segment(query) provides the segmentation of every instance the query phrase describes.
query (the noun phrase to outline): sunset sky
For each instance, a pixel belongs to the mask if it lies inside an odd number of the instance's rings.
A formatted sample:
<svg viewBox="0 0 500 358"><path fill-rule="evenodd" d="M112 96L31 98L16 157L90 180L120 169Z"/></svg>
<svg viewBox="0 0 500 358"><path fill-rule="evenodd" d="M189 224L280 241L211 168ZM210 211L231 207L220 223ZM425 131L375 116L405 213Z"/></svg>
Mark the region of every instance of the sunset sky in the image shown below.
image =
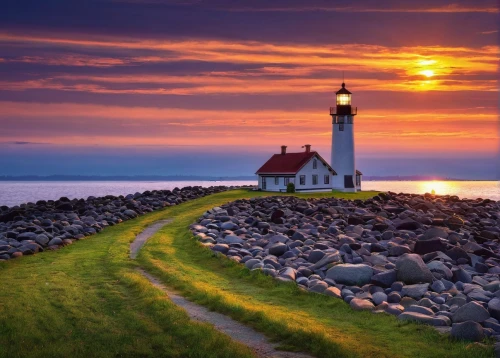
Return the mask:
<svg viewBox="0 0 500 358"><path fill-rule="evenodd" d="M346 86L353 94L353 105L358 107L355 132L358 169L368 175L432 175L477 179L495 178L499 146L498 112L499 12L498 1L435 1L365 0L359 1L237 0L90 0L86 1L50 0L3 0L0 21L0 175L48 174L139 175L250 175L283 144L298 152L307 143L329 160L331 141L331 119L328 108L335 104L334 94L340 87L344 70Z"/></svg>

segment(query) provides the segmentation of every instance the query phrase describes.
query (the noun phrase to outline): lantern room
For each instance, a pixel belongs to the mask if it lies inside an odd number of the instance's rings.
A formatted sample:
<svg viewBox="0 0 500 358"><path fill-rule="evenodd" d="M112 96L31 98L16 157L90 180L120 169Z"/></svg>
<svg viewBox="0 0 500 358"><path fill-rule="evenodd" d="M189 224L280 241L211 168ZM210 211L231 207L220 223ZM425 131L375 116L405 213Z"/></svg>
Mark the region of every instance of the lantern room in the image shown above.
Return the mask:
<svg viewBox="0 0 500 358"><path fill-rule="evenodd" d="M357 114L357 108L351 108L351 97L352 93L345 88L345 83L342 83L342 88L336 92L336 107L330 107L330 115L351 115L353 116Z"/></svg>
<svg viewBox="0 0 500 358"><path fill-rule="evenodd" d="M347 105L351 105L351 92L346 89L345 87L345 83L342 83L342 88L338 91L336 93L336 102L337 106L342 105L340 106Z"/></svg>

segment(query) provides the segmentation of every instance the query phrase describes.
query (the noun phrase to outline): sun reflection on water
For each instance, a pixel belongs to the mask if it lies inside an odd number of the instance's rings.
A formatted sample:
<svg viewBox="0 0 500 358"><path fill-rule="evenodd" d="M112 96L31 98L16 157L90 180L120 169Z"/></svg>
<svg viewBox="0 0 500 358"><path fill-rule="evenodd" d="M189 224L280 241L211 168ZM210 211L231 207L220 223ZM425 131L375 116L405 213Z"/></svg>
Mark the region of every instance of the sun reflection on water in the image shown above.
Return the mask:
<svg viewBox="0 0 500 358"><path fill-rule="evenodd" d="M441 181L436 180L432 181L425 181L419 182L419 191L422 193L433 193L437 195L454 195L457 191L456 182L450 181Z"/></svg>

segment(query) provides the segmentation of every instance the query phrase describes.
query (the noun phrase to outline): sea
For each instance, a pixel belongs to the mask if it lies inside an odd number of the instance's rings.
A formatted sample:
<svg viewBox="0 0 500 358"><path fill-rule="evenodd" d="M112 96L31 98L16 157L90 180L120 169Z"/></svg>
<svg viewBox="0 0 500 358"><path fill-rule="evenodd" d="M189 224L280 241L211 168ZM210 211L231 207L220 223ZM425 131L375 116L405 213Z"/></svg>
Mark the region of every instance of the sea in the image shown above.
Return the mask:
<svg viewBox="0 0 500 358"><path fill-rule="evenodd" d="M56 200L63 196L71 199L76 198L86 198L90 196L123 195L150 190L168 190L190 186L201 186L205 187L222 185L229 186L251 185L256 186L258 181L16 181L1 181L0 186L0 206L13 206L29 202L35 202L39 200ZM363 181L362 190L374 190L421 194L433 192L442 195L456 195L462 198L474 199L478 198L500 200L500 181Z"/></svg>

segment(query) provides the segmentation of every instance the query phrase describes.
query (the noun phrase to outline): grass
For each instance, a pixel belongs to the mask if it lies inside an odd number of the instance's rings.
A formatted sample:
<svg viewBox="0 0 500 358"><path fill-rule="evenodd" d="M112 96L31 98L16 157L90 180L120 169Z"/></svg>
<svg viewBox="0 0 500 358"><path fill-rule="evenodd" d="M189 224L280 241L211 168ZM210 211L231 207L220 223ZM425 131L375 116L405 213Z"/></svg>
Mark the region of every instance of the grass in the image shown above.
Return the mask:
<svg viewBox="0 0 500 358"><path fill-rule="evenodd" d="M241 357L252 356L248 349L230 340L208 325L190 322L184 312L173 305L162 293L134 271L139 265L193 301L230 316L253 327L279 342L284 349L305 351L321 357L490 357L493 353L492 348L454 341L440 335L429 327L408 323L402 324L392 317L352 311L344 301L301 291L293 284L277 282L266 276L250 271L226 258L215 255L193 239L188 228L205 210L242 197L269 195L265 193L239 190L217 194L155 212L110 228L88 239L61 250L18 259L0 264L0 357L25 357L80 356L105 357L116 356ZM128 258L129 244L139 232L155 221L174 217L174 221L152 237L141 251L136 262ZM324 193L294 195L301 197L340 196L355 199L374 196L374 191L354 194Z"/></svg>

